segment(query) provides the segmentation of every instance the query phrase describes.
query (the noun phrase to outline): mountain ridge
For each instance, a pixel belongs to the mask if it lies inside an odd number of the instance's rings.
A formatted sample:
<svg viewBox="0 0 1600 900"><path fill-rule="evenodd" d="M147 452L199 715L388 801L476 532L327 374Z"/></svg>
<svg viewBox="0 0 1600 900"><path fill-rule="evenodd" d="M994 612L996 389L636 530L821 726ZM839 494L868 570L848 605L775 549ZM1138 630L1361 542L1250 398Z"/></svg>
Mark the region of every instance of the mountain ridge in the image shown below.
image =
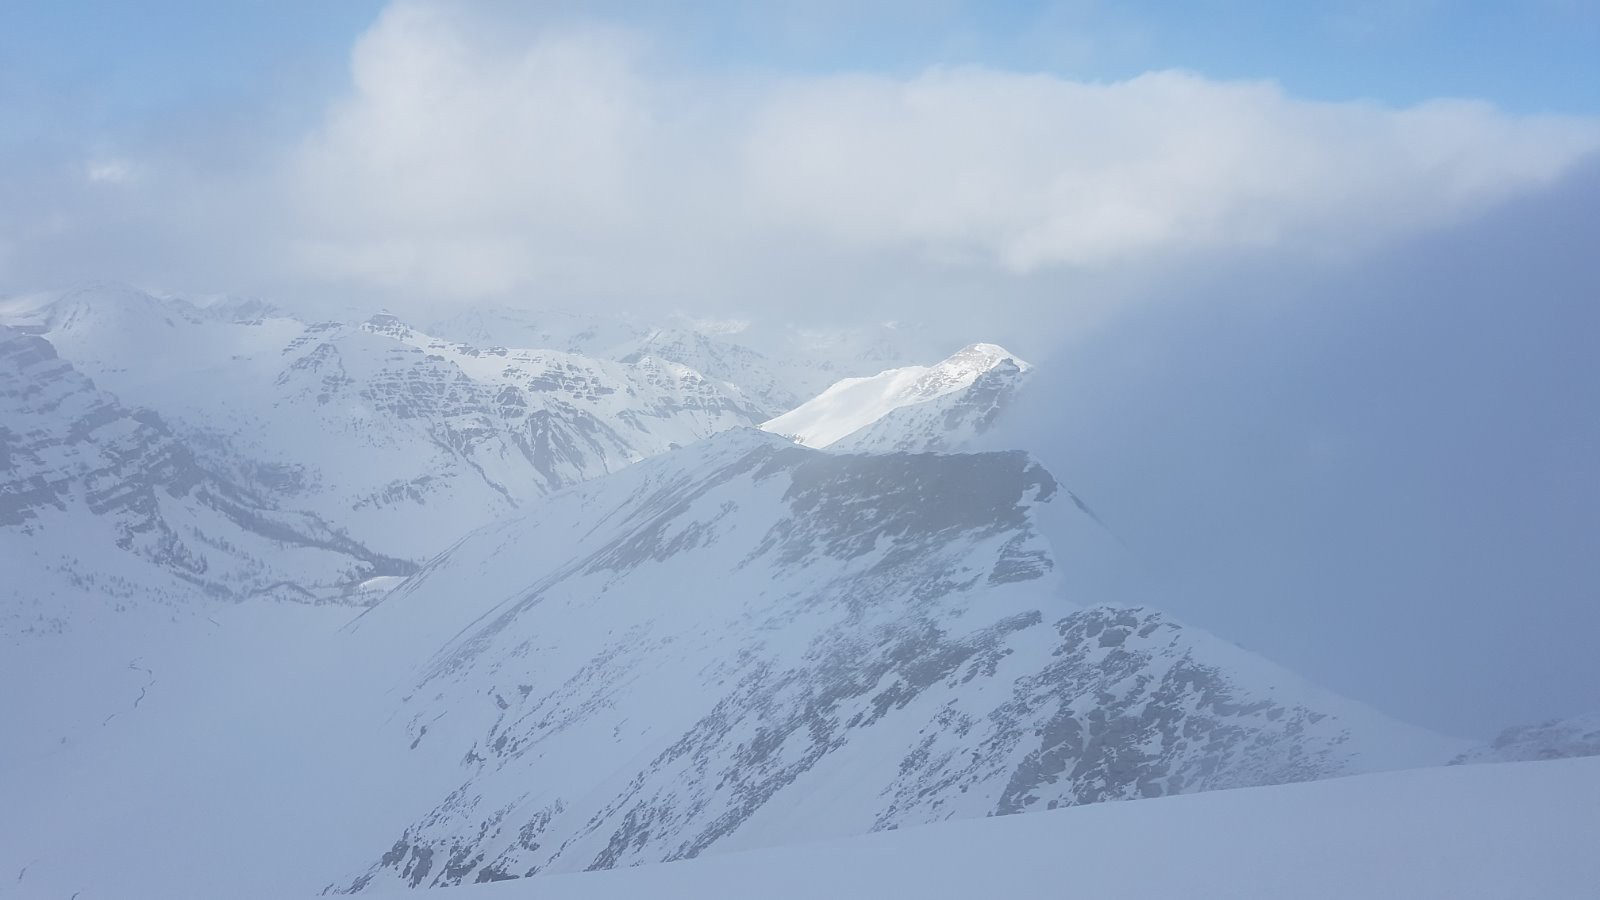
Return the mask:
<svg viewBox="0 0 1600 900"><path fill-rule="evenodd" d="M478 531L364 615L353 630L379 647L414 629L455 636L418 667L390 739L457 771L461 780L334 890L358 892L383 885L434 886L688 858L707 852L1114 799L1323 777L1443 758L1460 748L1305 685L1277 668L1152 611L1080 606L1060 596L1052 554L1032 523L1032 506L1054 502L1059 485L1023 453L838 455L787 444L775 436L735 431L553 496L533 515ZM478 600L448 608L439 601L471 581Z"/></svg>
<svg viewBox="0 0 1600 900"><path fill-rule="evenodd" d="M221 299L206 309L117 285L73 290L12 320L26 323L91 375L114 384L125 401L158 412L210 467L282 506L313 513L389 556L419 563L468 530L570 483L606 473L725 428L754 424L765 414L739 387L709 379L683 364L651 358L624 363L555 351L482 348L432 337L387 314L356 324L300 322L262 301Z"/></svg>
<svg viewBox="0 0 1600 900"><path fill-rule="evenodd" d="M972 343L932 366L910 366L886 370L871 376L843 379L791 411L762 423L761 427L807 446L856 451L927 451L956 449L979 433L987 430L1030 366L996 344Z"/></svg>

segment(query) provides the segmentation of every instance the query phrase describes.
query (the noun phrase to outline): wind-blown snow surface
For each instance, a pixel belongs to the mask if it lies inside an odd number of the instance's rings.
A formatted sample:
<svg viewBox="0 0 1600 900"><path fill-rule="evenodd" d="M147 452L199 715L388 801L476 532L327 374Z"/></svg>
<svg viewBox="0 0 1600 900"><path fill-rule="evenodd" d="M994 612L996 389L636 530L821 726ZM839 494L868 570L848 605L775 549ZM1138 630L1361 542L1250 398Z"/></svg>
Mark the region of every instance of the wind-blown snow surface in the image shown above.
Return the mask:
<svg viewBox="0 0 1600 900"><path fill-rule="evenodd" d="M1093 897L1126 900L1283 900L1361 900L1594 898L1600 872L1600 759L1416 770L1062 810L1025 816L946 823L847 839L713 856L692 861L458 889L460 900L617 900L639 898L761 897L770 900L845 898Z"/></svg>
<svg viewBox="0 0 1600 900"><path fill-rule="evenodd" d="M829 445L833 451L870 453L893 452L947 452L972 450L978 438L986 433L1010 405L1023 382L1026 366L1008 358L999 361L964 387L927 400L892 409L877 420Z"/></svg>
<svg viewBox="0 0 1600 900"><path fill-rule="evenodd" d="M1445 760L1465 749L1319 691L1248 653L1149 611L1077 605L1036 523L1046 513L1079 514L1051 477L1021 453L841 455L809 450L756 430L734 430L550 496L524 514L472 533L366 611L249 600L173 621L119 617L116 628L37 636L0 657L0 677L27 687L0 702L8 721L31 738L0 756L8 809L0 821L0 870L22 872L20 895L279 896L323 890L446 885L644 863L961 818L1318 777Z"/></svg>
<svg viewBox="0 0 1600 900"><path fill-rule="evenodd" d="M966 347L934 366L912 366L886 370L870 377L844 379L802 405L761 425L761 429L787 437L801 445L820 448L835 445L855 451L924 450L949 449L986 428L1027 366L996 344L977 343Z"/></svg>

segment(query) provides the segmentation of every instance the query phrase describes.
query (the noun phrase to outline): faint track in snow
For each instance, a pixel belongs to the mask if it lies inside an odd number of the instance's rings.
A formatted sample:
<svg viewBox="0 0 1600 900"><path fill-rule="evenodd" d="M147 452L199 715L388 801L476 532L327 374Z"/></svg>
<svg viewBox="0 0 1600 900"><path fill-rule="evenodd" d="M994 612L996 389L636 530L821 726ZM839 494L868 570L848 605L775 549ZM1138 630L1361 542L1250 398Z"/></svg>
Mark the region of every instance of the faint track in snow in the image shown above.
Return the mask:
<svg viewBox="0 0 1600 900"><path fill-rule="evenodd" d="M138 664L141 658L134 658L128 665L129 669L142 672L147 676L147 681L141 688L131 707L130 711L138 708L147 695L149 688L153 687L156 681L153 670ZM113 712L102 721L102 726L107 725L121 713Z"/></svg>

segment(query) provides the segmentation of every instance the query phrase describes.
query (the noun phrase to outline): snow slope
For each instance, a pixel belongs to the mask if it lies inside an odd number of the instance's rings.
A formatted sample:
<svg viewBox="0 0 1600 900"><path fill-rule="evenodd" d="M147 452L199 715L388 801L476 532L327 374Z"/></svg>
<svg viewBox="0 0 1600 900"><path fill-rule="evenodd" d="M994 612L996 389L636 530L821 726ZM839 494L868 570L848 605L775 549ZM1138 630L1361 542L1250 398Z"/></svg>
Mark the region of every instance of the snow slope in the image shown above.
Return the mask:
<svg viewBox="0 0 1600 900"><path fill-rule="evenodd" d="M979 437L987 432L1012 401L1022 384L1026 369L1012 359L1004 359L979 375L967 386L933 398L892 409L877 420L831 444L833 451L874 453L891 452L940 452L963 451L974 448Z"/></svg>
<svg viewBox="0 0 1600 900"><path fill-rule="evenodd" d="M316 516L285 509L202 465L194 451L154 412L128 409L60 357L46 340L0 325L0 562L7 577L0 581L0 638L61 631L73 617L101 607L151 603L184 605L187 597L234 598L265 595L300 601L337 600L371 577L409 573L415 567L372 551Z"/></svg>
<svg viewBox="0 0 1600 900"><path fill-rule="evenodd" d="M818 328L793 325L771 327L756 323L736 335L742 343L763 353L788 386L802 397L813 397L841 379L868 375L930 357L949 344L930 335L925 327L908 323L883 322L847 327Z"/></svg>
<svg viewBox="0 0 1600 900"><path fill-rule="evenodd" d="M997 345L979 343L970 345L934 366L911 366L884 371L869 377L844 379L798 407L761 425L761 429L790 438L801 445L818 448L832 446L898 413L886 429L871 437L863 436L851 449L864 451L933 449L923 444L940 441L947 431L957 436L965 429L980 430L988 425L984 412L995 407L997 396L1028 367ZM980 388L974 396L970 390L976 385Z"/></svg>
<svg viewBox="0 0 1600 900"><path fill-rule="evenodd" d="M397 710L389 739L456 773L454 784L417 808L413 822L369 851L371 863L333 886L352 892L392 884L436 886L641 863L965 817L1321 777L1447 759L1460 744L1415 731L1308 685L1256 657L1153 612L1077 605L1064 592L1033 518L1061 494L1054 480L1022 454L839 456L798 447L759 431L730 432L552 497L535 514L481 531L436 559L352 627L356 656L428 654ZM446 644L417 643L416 635L451 635Z"/></svg>
<svg viewBox="0 0 1600 900"><path fill-rule="evenodd" d="M1032 815L946 823L846 839L736 853L668 864L455 889L440 896L465 900L618 900L636 898L764 897L773 900L832 898L1114 897L1123 900L1281 900L1377 900L1546 898L1550 900L1593 898L1600 878L1600 758L1416 770L1070 809Z"/></svg>
<svg viewBox="0 0 1600 900"><path fill-rule="evenodd" d="M254 601L282 607L371 602L368 583L409 573L416 567L369 550L314 515L286 509L202 465L195 452L154 413L125 407L64 360L41 338L0 325L0 685L0 721L7 723L0 761L8 807L17 811L19 780L40 775L24 762L115 731L146 699L168 650L191 639L204 640L212 618L237 603Z"/></svg>

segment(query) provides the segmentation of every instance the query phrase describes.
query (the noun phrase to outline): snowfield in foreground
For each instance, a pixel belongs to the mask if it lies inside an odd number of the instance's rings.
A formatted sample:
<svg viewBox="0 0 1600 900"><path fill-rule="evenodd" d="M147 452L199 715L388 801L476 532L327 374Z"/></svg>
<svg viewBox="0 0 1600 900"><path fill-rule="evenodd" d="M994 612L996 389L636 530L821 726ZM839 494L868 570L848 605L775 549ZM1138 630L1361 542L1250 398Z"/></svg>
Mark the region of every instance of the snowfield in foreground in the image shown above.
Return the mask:
<svg viewBox="0 0 1600 900"><path fill-rule="evenodd" d="M1600 758L1409 770L1306 783L1091 805L1023 815L949 822L828 842L707 856L683 862L445 889L449 898L469 900L763 897L767 900L870 897L963 898L1005 896L1152 898L1366 898L1593 898L1600 888ZM386 896L416 897L403 890Z"/></svg>

